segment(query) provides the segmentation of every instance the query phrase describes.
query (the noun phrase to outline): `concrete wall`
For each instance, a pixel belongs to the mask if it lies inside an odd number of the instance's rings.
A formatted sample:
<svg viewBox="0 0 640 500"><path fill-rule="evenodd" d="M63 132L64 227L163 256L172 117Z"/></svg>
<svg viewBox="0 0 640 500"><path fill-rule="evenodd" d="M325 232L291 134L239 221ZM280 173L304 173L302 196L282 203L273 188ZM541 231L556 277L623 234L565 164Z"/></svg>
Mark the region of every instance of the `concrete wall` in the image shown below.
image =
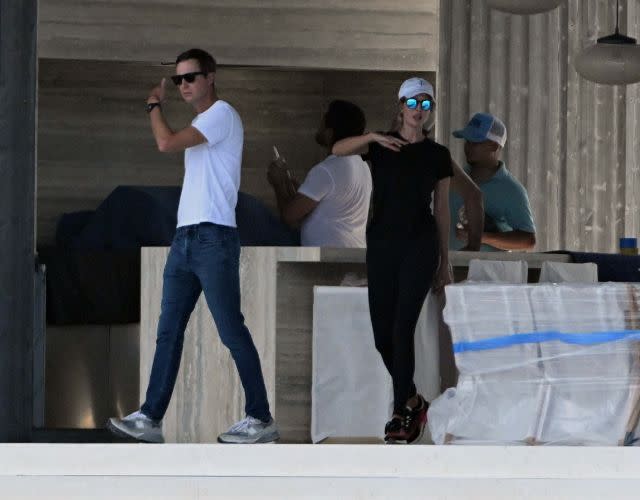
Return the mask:
<svg viewBox="0 0 640 500"><path fill-rule="evenodd" d="M107 2L103 0L40 0L41 18L39 33L40 57L52 58L130 61L155 61L174 60L177 49L186 45L199 46L214 53L222 65L292 66L308 68L404 70L418 71L435 70L438 57L438 0L291 0L119 0Z"/></svg>

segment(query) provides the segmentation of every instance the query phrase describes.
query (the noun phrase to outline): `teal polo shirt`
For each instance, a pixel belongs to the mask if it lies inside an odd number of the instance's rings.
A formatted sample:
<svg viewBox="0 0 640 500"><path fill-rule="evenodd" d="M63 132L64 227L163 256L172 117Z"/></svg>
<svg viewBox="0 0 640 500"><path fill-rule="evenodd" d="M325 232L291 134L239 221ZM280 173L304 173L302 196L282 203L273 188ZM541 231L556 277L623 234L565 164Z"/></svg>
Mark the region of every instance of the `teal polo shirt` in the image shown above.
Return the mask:
<svg viewBox="0 0 640 500"><path fill-rule="evenodd" d="M527 193L525 189L519 181L513 177L501 161L500 167L492 178L478 186L483 194L485 217L485 232L506 232L518 230L526 232L535 233L536 229ZM449 249L458 250L465 246L464 242L456 238L456 225L459 219L459 212L464 203L462 197L456 192L452 190L450 194L450 209L451 219ZM483 244L480 251L500 251L502 250ZM471 167L467 165L463 168L467 173L471 172Z"/></svg>

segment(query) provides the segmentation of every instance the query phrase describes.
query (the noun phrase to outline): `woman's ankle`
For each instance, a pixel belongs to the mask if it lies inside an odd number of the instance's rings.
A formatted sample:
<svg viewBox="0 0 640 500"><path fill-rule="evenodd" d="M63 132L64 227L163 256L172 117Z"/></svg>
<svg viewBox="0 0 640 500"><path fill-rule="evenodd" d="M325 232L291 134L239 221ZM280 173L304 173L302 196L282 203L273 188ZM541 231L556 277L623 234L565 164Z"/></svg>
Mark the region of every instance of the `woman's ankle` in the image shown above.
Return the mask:
<svg viewBox="0 0 640 500"><path fill-rule="evenodd" d="M407 402L406 406L412 409L415 409L421 407L422 405L423 398L418 394L417 394L407 400Z"/></svg>

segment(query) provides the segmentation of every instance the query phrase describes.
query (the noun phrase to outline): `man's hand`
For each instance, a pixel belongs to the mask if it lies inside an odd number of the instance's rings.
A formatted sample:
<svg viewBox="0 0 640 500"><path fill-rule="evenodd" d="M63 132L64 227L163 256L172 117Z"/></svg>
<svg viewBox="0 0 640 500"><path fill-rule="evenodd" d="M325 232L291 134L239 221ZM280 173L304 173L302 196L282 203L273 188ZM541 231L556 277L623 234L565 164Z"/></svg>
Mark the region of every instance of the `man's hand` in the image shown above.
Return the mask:
<svg viewBox="0 0 640 500"><path fill-rule="evenodd" d="M281 183L284 177L285 173L284 169L279 166L274 160L267 166L267 179L269 183L273 186L273 185Z"/></svg>
<svg viewBox="0 0 640 500"><path fill-rule="evenodd" d="M286 167L277 161L272 161L269 165L267 171L267 180L277 192L279 192L288 198L293 198L297 192L297 188L295 180L291 178Z"/></svg>
<svg viewBox="0 0 640 500"><path fill-rule="evenodd" d="M156 102L161 103L165 100L166 92L166 78L162 78L160 85L155 87L150 91L149 96L146 103L152 103Z"/></svg>

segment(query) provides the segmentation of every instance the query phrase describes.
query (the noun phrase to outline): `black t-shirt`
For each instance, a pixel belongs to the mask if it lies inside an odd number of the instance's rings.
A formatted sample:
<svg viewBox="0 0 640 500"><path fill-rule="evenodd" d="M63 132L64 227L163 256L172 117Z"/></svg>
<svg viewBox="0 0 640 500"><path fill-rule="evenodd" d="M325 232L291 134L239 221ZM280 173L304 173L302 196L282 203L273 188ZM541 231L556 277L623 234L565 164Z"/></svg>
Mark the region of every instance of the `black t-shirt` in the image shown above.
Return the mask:
<svg viewBox="0 0 640 500"><path fill-rule="evenodd" d="M373 183L372 216L367 232L368 238L380 240L393 239L413 239L436 234L436 223L430 208L433 192L438 181L453 175L450 152L447 148L425 137L423 141L403 146L400 152L395 152L376 143L369 144L369 152L362 158L371 162ZM389 134L401 138L398 133Z"/></svg>

